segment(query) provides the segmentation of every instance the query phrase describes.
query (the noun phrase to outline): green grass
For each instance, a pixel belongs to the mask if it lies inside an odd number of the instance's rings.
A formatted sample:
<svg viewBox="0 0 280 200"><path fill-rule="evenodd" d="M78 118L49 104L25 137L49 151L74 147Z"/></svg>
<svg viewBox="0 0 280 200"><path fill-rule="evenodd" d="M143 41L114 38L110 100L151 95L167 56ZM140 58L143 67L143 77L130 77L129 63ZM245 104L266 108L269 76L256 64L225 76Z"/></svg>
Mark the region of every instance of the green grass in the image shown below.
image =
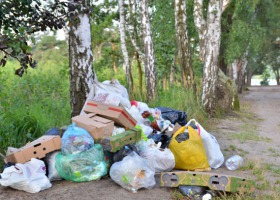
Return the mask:
<svg viewBox="0 0 280 200"><path fill-rule="evenodd" d="M275 149L271 147L269 148L268 149L268 153L269 151L271 155L269 156L275 157L279 157L280 155L279 151L278 151Z"/></svg>
<svg viewBox="0 0 280 200"><path fill-rule="evenodd" d="M237 133L235 133L231 135L230 136L231 139L236 139L243 143L250 140L253 141L263 141L270 142L271 140L270 138L264 137L257 135L257 126L253 124L243 124L241 128L240 127L241 131Z"/></svg>
<svg viewBox="0 0 280 200"><path fill-rule="evenodd" d="M27 74L26 74L21 78L15 75L14 74L14 69L18 67L18 63L14 61L8 61L7 65L3 68L0 68L0 79L1 83L0 90L1 90L0 97L0 152L4 155L8 146L19 148L28 142L33 140L41 136L49 129L53 127L60 127L70 123L69 79L64 74L60 74L61 66L56 66L56 71L49 68L51 66L46 66L38 64L40 69L29 69Z"/></svg>

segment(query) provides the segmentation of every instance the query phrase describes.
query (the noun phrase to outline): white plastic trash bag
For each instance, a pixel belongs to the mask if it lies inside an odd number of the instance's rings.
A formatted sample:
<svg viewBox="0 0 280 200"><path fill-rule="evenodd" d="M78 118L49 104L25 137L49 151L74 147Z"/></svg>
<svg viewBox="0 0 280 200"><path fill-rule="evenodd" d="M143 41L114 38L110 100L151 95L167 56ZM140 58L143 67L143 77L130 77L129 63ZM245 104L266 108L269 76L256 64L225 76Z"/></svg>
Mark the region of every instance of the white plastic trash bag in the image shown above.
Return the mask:
<svg viewBox="0 0 280 200"><path fill-rule="evenodd" d="M122 106L125 108L129 109L131 106L129 99L128 93L125 87L120 84L118 80L106 81L102 83L97 81L98 80L94 80L93 84L90 89L90 91L87 97L86 101L80 114L85 114L84 110L85 106L89 100L92 100L97 102L115 106Z"/></svg>
<svg viewBox="0 0 280 200"><path fill-rule="evenodd" d="M155 172L160 172L171 171L175 166L175 158L172 152L168 148L162 149L158 147L159 146L155 144L154 140L150 139L146 141L143 141L143 140L136 144L136 146L139 150L140 156L145 159L147 160L151 167L155 168Z"/></svg>
<svg viewBox="0 0 280 200"><path fill-rule="evenodd" d="M192 123L196 125L199 133L203 141L204 147L207 155L207 159L209 164L211 168L216 169L220 167L223 163L224 161L224 157L220 149L220 148L219 144L214 136L206 131L195 119L192 119L185 125L188 126Z"/></svg>
<svg viewBox="0 0 280 200"><path fill-rule="evenodd" d="M11 166L7 168L6 167L1 175L0 182L1 186L7 186L11 187L15 189L22 190L31 193L36 193L42 190L48 189L52 186L49 180L46 175L46 167L43 161L33 158L28 162L24 164L17 163L15 166Z"/></svg>
<svg viewBox="0 0 280 200"><path fill-rule="evenodd" d="M155 172L148 164L146 160L140 157L137 153L133 152L132 152L122 160L113 164L110 169L110 175L111 179L124 188L128 190L133 192L137 192L137 190L141 188L145 188L149 189L153 187L156 183L154 178Z"/></svg>

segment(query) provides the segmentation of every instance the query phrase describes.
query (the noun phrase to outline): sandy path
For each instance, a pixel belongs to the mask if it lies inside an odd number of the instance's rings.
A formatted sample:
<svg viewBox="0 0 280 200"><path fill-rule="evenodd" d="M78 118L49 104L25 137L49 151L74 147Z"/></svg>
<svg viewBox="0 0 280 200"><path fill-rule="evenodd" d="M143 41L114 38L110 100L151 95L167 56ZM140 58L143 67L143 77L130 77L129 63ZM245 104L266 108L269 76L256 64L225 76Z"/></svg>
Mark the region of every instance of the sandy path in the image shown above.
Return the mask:
<svg viewBox="0 0 280 200"><path fill-rule="evenodd" d="M223 166L217 170L217 173L222 173L232 175L240 176L248 179L252 179L256 181L257 185L268 184L267 188L260 186L261 190L256 191L257 194L267 194L268 192L262 190L268 190L270 194L274 187L279 187L280 175L280 95L280 86L258 87L250 87L249 90L240 95L241 111L234 114L223 119L210 119L213 123L212 130L219 142L222 150L226 159L235 154L239 154L244 158L245 166L251 164L253 165L251 170L245 170L229 171ZM241 135L245 135L247 139L241 140ZM265 177L263 179L259 177Z"/></svg>

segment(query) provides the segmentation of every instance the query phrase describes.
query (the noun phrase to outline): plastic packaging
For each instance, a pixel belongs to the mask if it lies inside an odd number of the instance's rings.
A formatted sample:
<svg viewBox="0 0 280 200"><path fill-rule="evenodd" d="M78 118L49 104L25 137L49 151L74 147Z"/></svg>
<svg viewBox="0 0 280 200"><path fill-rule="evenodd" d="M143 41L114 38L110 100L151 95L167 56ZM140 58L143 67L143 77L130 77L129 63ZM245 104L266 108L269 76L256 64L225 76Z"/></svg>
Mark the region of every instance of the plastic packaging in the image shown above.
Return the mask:
<svg viewBox="0 0 280 200"><path fill-rule="evenodd" d="M155 180L155 173L154 169L151 169L146 160L141 157L136 153L133 151L121 161L113 164L110 169L110 175L111 179L121 186L126 189L135 193L136 193L138 189L143 188L151 189L156 183Z"/></svg>
<svg viewBox="0 0 280 200"><path fill-rule="evenodd" d="M187 123L187 116L186 112L178 110L175 110L171 108L165 107L157 107L157 108L161 113L161 117L166 120L169 120L172 124L176 124L177 123L183 126Z"/></svg>
<svg viewBox="0 0 280 200"><path fill-rule="evenodd" d="M6 167L1 175L0 173L0 185L12 187L12 188L25 191L31 193L36 193L43 190L50 188L52 185L46 175L46 167L43 161L33 158L28 162L24 164L18 163L15 166L11 166L7 168Z"/></svg>
<svg viewBox="0 0 280 200"><path fill-rule="evenodd" d="M149 111L150 109L146 103L133 100L131 101L131 105L132 105L136 106L141 114L145 111Z"/></svg>
<svg viewBox="0 0 280 200"><path fill-rule="evenodd" d="M243 165L244 161L243 158L238 155L235 155L231 157L226 161L225 165L226 164L227 169L231 170L235 170L239 168Z"/></svg>
<svg viewBox="0 0 280 200"><path fill-rule="evenodd" d="M201 199L206 193L209 188L207 187L200 186L186 185L182 185L178 187L179 192L185 196L189 197L191 199Z"/></svg>
<svg viewBox="0 0 280 200"><path fill-rule="evenodd" d="M181 142L179 143L176 139L177 135L184 134L186 127L187 126L182 126L178 131L173 134L169 147L175 158L175 169L192 170L198 169L201 170L208 169L209 167L206 154L201 137L198 134L191 126L188 126L189 139Z"/></svg>
<svg viewBox="0 0 280 200"><path fill-rule="evenodd" d="M224 157L222 153L218 142L214 136L206 131L195 119L191 119L186 125L187 126L191 126L189 125L193 124L197 127L197 131L201 137L203 142L204 146L207 156L208 162L211 168L216 169L220 167L224 162Z"/></svg>
<svg viewBox="0 0 280 200"><path fill-rule="evenodd" d="M138 155L139 153L136 147L133 145L127 144L129 145L126 145L121 149L113 154L113 162L117 162L121 161L121 160L132 152L134 152L132 151L136 152Z"/></svg>
<svg viewBox="0 0 280 200"><path fill-rule="evenodd" d="M144 119L136 106L132 105L130 109L128 111L131 116L136 120L138 124L141 124L146 123L144 122L148 120Z"/></svg>
<svg viewBox="0 0 280 200"><path fill-rule="evenodd" d="M98 180L103 176L107 174L107 162L106 164L102 146L99 144L95 144L92 148L86 151L81 152L77 154L70 154L66 155L66 156L60 153L57 154L56 159L55 166L60 176L67 180L70 180L76 182L82 182L87 181Z"/></svg>
<svg viewBox="0 0 280 200"><path fill-rule="evenodd" d="M147 141L141 141L136 144L136 146L139 150L140 154L141 157L146 159L151 167L155 169L155 172L159 172L170 171L174 168L175 164L175 159L173 153L167 148L163 149L159 148L160 144L157 146L154 141L155 140L150 139Z"/></svg>
<svg viewBox="0 0 280 200"><path fill-rule="evenodd" d="M67 154L74 154L79 153L83 151L85 151L91 148L94 144L94 140L91 136L86 130L79 127L78 127L73 123L74 124L70 125L63 135L62 138L62 146L61 148L62 154L66 155Z"/></svg>

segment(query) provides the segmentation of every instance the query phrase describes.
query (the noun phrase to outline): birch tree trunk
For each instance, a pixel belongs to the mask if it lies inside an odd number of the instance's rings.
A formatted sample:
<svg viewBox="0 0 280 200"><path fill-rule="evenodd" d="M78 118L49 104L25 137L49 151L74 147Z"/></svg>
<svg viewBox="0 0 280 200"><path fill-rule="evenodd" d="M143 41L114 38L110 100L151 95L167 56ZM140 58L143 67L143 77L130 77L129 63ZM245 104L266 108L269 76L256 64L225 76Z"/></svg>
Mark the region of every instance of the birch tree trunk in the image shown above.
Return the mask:
<svg viewBox="0 0 280 200"><path fill-rule="evenodd" d="M218 82L218 60L220 48L221 34L221 16L223 11L225 7L224 7L223 3L228 3L228 1L218 0L210 0L208 7L207 18L207 30L205 40L205 54L203 74L202 95L202 102L205 109L207 113L211 115L215 112L217 105L217 95L216 97Z"/></svg>
<svg viewBox="0 0 280 200"><path fill-rule="evenodd" d="M126 45L126 35L125 20L125 16L124 9L123 0L118 0L119 10L119 14L120 20L119 27L120 33L121 47L124 60L124 67L126 71L126 81L127 79L129 93L131 93L133 89L132 77L131 72L131 68L130 61Z"/></svg>
<svg viewBox="0 0 280 200"><path fill-rule="evenodd" d="M191 57L189 40L188 35L187 23L186 6L186 0L175 0L175 21L176 33L177 41L178 55L181 69L183 73L182 74L183 81L184 87L189 88L194 88L194 74L192 66L192 62Z"/></svg>
<svg viewBox="0 0 280 200"><path fill-rule="evenodd" d="M147 97L147 101L149 102L155 98L156 94L156 74L155 59L153 43L151 33L150 22L148 12L148 0L142 0L138 3L140 4L141 18L141 22L143 34L144 47L145 59L145 73L146 83Z"/></svg>
<svg viewBox="0 0 280 200"><path fill-rule="evenodd" d="M246 71L246 67L248 62L246 57L245 57L241 59L238 64L237 69L238 70L237 75L237 82L236 82L238 90L238 93L242 93L243 89L243 84L244 76Z"/></svg>
<svg viewBox="0 0 280 200"><path fill-rule="evenodd" d="M229 75L230 73L229 77L233 80L234 80L235 83L237 80L237 70L238 72L237 68L238 62L237 60L234 60L234 62L230 64L230 68L229 71L230 69Z"/></svg>
<svg viewBox="0 0 280 200"><path fill-rule="evenodd" d="M205 42L206 28L206 24L205 20L203 16L203 0L194 0L194 20L197 32L198 32L199 38L200 56L200 61L204 62L205 48Z"/></svg>
<svg viewBox="0 0 280 200"><path fill-rule="evenodd" d="M90 89L93 84L94 76L93 67L92 69L93 57L91 47L91 38L90 15L89 9L90 5L90 0L74 0L73 3L82 7L78 11L76 6L72 4L69 8L69 12L71 12L71 17L69 35L69 64L70 72L69 76L70 82L70 92L71 114L72 117L78 115L83 107L88 93Z"/></svg>

